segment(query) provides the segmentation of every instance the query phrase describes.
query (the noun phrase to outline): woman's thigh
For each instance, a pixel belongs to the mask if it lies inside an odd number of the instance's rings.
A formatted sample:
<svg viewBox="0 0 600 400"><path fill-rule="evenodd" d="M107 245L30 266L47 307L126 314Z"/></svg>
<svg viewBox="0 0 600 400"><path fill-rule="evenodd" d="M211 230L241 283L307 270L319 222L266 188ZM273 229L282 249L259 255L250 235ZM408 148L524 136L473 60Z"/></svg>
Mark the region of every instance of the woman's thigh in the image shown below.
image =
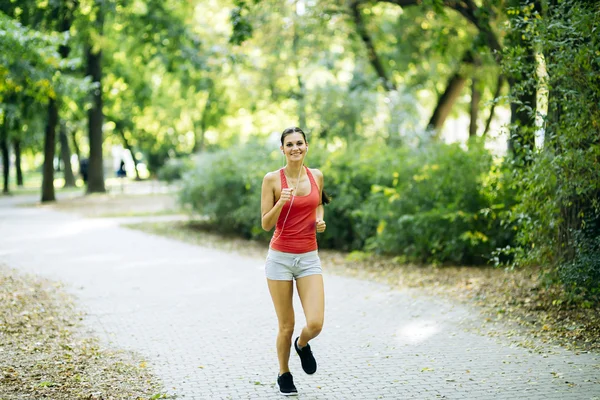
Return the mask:
<svg viewBox="0 0 600 400"><path fill-rule="evenodd" d="M279 323L280 327L294 327L293 293L293 282L284 280L275 280L267 279L269 291L272 299Z"/></svg>
<svg viewBox="0 0 600 400"><path fill-rule="evenodd" d="M323 277L319 274L315 274L296 279L296 282L299 296L303 307L306 320L308 324L315 323L322 324L324 319L324 288Z"/></svg>

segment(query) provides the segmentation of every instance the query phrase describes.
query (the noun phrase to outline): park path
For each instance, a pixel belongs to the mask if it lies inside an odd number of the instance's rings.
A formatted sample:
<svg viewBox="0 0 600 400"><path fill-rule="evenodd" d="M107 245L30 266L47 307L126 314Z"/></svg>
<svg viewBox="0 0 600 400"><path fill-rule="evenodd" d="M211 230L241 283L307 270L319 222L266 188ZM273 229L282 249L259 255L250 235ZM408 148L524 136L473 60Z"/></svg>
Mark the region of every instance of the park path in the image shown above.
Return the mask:
<svg viewBox="0 0 600 400"><path fill-rule="evenodd" d="M64 282L88 314L84 324L108 345L135 351L147 360L170 394L176 394L178 399L280 399L273 388L278 368L274 346L277 323L265 282L262 258L253 258L188 244L121 227L118 219L92 219L46 209L16 207L14 198L1 198L0 203L0 262L21 271ZM509 339L488 337L468 328L478 324L480 317L477 311L445 300L393 289L381 284L326 274L326 321L323 333L311 343L320 368L314 376L303 374L297 355L292 354L291 368L302 399L600 399L600 357L596 354L578 354L555 347L534 351L512 344ZM296 300L297 333L304 322L300 305Z"/></svg>

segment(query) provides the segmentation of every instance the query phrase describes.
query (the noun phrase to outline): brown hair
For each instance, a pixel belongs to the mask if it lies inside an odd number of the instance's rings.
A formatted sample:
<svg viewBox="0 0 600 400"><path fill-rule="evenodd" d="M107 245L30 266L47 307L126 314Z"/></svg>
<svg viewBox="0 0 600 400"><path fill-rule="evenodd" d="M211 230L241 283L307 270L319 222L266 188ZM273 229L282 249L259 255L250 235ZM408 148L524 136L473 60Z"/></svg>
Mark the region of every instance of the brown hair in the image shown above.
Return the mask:
<svg viewBox="0 0 600 400"><path fill-rule="evenodd" d="M285 129L282 133L281 138L281 143L283 146L285 137L291 134L296 133L300 133L303 137L305 142L307 143L306 135L305 134L302 130L301 128L297 127L293 126L295 127L290 127Z"/></svg>

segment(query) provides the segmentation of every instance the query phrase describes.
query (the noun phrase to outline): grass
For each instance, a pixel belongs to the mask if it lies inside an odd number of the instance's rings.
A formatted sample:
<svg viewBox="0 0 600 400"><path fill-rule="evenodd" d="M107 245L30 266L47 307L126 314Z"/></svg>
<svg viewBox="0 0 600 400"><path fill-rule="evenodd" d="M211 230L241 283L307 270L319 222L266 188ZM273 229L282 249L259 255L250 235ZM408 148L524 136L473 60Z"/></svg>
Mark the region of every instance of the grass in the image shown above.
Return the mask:
<svg viewBox="0 0 600 400"><path fill-rule="evenodd" d="M439 296L474 306L480 310L485 327L480 330L489 335L513 336L519 344L534 348L548 343L557 344L575 351L600 351L600 305L564 301L565 295L559 286L545 286L540 269L507 270L485 266L479 267L454 267L420 266L397 262L394 258L387 258L359 252L349 253L321 249L319 253L326 272L344 276L350 276L385 283L396 289L407 290L417 290L430 295ZM204 224L177 221L133 224L128 227L150 233L174 238L186 242L240 253L244 255L263 258L269 244L246 240L235 236L225 236L213 233Z"/></svg>

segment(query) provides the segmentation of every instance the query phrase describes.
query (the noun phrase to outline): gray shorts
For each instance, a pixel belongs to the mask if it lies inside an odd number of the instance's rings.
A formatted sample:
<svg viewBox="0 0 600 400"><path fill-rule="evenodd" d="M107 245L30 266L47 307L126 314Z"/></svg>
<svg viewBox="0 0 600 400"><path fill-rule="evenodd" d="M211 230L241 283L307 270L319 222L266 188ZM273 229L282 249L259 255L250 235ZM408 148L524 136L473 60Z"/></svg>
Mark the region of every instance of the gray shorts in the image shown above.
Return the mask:
<svg viewBox="0 0 600 400"><path fill-rule="evenodd" d="M322 274L322 269L320 260L317 250L300 254L280 252L269 248L265 266L266 277L271 280L284 280L289 281L311 275Z"/></svg>

